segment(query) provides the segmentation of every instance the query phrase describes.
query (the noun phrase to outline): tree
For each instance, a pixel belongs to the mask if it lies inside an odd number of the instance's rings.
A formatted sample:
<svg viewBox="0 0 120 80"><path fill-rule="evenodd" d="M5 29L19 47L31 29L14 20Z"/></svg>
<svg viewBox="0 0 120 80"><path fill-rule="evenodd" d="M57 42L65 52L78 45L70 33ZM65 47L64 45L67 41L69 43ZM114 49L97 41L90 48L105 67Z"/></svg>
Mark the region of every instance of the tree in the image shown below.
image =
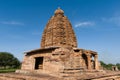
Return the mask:
<svg viewBox="0 0 120 80"><path fill-rule="evenodd" d="M20 61L10 53L8 52L0 52L0 67L2 67L6 68L7 67L12 68L16 68L20 66Z"/></svg>
<svg viewBox="0 0 120 80"><path fill-rule="evenodd" d="M101 66L104 68L108 67L107 66L107 64L102 61L100 61Z"/></svg>
<svg viewBox="0 0 120 80"><path fill-rule="evenodd" d="M114 64L110 63L108 65L107 63L107 68L108 70L112 70L112 66L116 66Z"/></svg>
<svg viewBox="0 0 120 80"><path fill-rule="evenodd" d="M108 64L107 64L102 61L100 61L100 63L103 68L108 70L112 70L112 66L113 66L115 65L110 63Z"/></svg>
<svg viewBox="0 0 120 80"><path fill-rule="evenodd" d="M117 63L116 65L120 71L120 63Z"/></svg>

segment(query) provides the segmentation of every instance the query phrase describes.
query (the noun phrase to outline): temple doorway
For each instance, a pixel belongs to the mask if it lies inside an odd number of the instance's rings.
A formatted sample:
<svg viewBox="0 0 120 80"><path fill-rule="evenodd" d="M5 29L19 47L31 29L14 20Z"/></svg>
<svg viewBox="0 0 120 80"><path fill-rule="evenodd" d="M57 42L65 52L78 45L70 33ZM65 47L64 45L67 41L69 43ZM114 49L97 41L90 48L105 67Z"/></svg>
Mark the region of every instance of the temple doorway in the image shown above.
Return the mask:
<svg viewBox="0 0 120 80"><path fill-rule="evenodd" d="M43 69L43 57L36 57L35 60L35 69Z"/></svg>
<svg viewBox="0 0 120 80"><path fill-rule="evenodd" d="M88 60L86 54L82 54L83 62L82 66L86 69L88 68Z"/></svg>

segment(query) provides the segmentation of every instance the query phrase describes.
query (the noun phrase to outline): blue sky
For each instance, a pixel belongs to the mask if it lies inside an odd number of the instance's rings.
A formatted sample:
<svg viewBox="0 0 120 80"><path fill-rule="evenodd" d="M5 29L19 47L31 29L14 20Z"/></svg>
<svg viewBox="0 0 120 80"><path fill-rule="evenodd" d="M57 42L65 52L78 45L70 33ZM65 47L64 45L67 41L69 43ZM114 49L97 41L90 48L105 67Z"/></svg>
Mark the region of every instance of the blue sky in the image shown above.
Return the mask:
<svg viewBox="0 0 120 80"><path fill-rule="evenodd" d="M59 7L64 10L65 14L71 22L77 37L78 43L78 47L80 48L97 51L99 55L99 60L101 60L107 63L116 63L120 62L120 0L0 0L0 49L1 53L3 51L10 52L13 54L22 61L23 56L25 51L27 51L40 48L40 42L42 34L43 31L47 23L51 16L53 16L55 10Z"/></svg>

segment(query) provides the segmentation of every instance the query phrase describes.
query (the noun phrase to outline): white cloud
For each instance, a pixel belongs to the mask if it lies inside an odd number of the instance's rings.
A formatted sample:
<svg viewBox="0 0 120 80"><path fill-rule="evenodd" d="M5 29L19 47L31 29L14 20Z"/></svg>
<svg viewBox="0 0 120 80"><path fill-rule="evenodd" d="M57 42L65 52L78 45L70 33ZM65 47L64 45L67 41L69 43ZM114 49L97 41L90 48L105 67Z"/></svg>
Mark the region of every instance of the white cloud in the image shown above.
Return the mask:
<svg viewBox="0 0 120 80"><path fill-rule="evenodd" d="M118 26L120 26L120 16L116 16L116 17L104 18L102 18L102 21L107 22L114 24Z"/></svg>
<svg viewBox="0 0 120 80"><path fill-rule="evenodd" d="M2 24L15 25L24 25L24 23L13 21L1 21L0 23Z"/></svg>
<svg viewBox="0 0 120 80"><path fill-rule="evenodd" d="M92 26L96 23L93 22L88 21L84 22L80 22L76 24L75 23L75 27L81 27L88 26Z"/></svg>

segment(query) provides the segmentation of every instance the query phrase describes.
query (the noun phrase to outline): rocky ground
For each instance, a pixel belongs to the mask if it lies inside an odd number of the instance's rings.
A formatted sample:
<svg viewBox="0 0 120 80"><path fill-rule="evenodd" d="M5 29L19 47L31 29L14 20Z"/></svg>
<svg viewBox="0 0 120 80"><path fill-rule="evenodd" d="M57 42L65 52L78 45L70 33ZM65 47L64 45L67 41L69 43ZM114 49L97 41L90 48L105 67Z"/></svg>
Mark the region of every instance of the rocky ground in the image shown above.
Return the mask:
<svg viewBox="0 0 120 80"><path fill-rule="evenodd" d="M116 71L112 72L114 71L107 71L105 72L96 72L92 73L78 74L80 75L76 74L72 74L75 76L67 76L65 77L64 75L64 78L60 78L51 76L47 74L27 74L13 73L0 73L0 80L120 80L120 71L114 72Z"/></svg>
<svg viewBox="0 0 120 80"><path fill-rule="evenodd" d="M14 73L0 73L0 80L60 80L58 78L50 76L51 75L41 74L31 74L33 75L28 74L24 74Z"/></svg>

